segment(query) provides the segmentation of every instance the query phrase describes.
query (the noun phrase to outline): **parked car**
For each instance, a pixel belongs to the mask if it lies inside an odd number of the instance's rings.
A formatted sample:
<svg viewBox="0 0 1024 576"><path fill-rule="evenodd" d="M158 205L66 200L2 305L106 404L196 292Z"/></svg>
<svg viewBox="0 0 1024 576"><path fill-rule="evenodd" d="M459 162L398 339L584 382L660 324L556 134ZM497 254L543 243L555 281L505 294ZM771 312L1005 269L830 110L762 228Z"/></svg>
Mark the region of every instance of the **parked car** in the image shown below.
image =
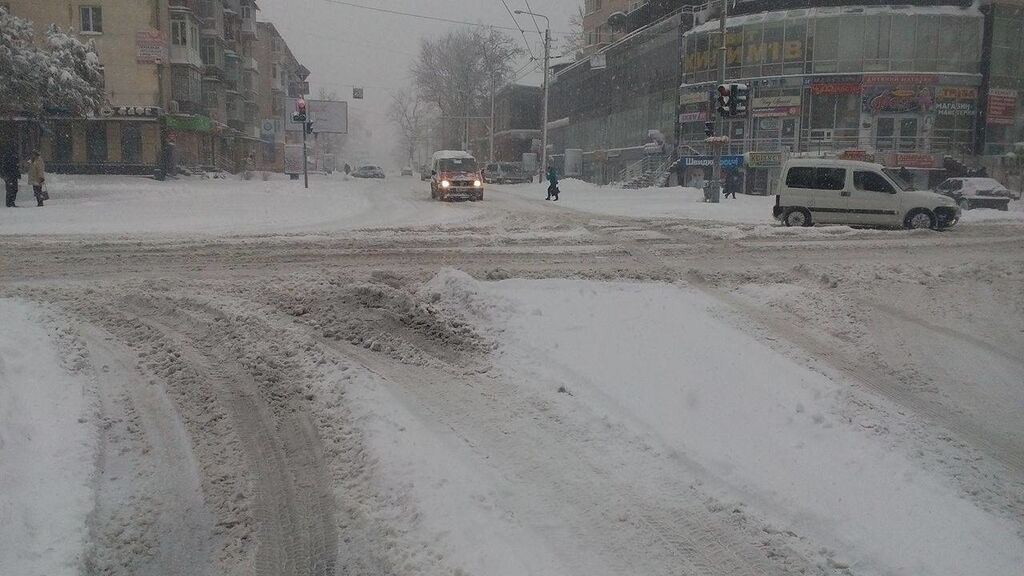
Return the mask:
<svg viewBox="0 0 1024 576"><path fill-rule="evenodd" d="M433 199L446 200L463 199L473 201L483 200L483 183L477 163L474 157L465 151L439 151L433 155L431 174L431 194Z"/></svg>
<svg viewBox="0 0 1024 576"><path fill-rule="evenodd" d="M367 165L358 168L351 173L352 177L358 178L385 179L385 174L381 168L373 165Z"/></svg>
<svg viewBox="0 0 1024 576"><path fill-rule="evenodd" d="M910 229L942 229L956 224L962 212L951 198L929 191L916 191L901 180L896 172L874 163L828 159L795 159L787 162L783 167L778 188L779 192L773 214L787 226L811 226L817 224L842 224L858 226L903 227Z"/></svg>
<svg viewBox="0 0 1024 576"><path fill-rule="evenodd" d="M402 176L413 176L413 171L412 167L408 166L402 168L401 173Z"/></svg>
<svg viewBox="0 0 1024 576"><path fill-rule="evenodd" d="M949 178L936 187L935 191L954 200L962 210L969 210L977 208L990 208L1004 211L1008 210L1009 201L1013 198L1020 199L1020 192L1013 193L995 179L980 177L969 177L965 178Z"/></svg>
<svg viewBox="0 0 1024 576"><path fill-rule="evenodd" d="M485 183L492 184L520 184L532 182L532 177L523 170L519 164L508 162L502 162L500 163L490 163L486 165L483 171L483 178Z"/></svg>

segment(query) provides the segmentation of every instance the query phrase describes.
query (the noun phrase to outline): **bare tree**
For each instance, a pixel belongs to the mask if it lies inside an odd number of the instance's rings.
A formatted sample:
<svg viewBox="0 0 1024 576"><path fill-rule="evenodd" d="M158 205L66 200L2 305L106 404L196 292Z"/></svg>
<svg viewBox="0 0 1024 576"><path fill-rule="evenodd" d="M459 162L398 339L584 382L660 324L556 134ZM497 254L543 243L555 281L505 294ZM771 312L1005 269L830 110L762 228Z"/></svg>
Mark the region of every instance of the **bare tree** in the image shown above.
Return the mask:
<svg viewBox="0 0 1024 576"><path fill-rule="evenodd" d="M509 36L495 30L480 31L461 29L450 32L440 38L422 41L419 58L411 67L417 90L421 97L435 105L441 117L443 145L451 147L464 139L469 117L482 115L484 110L489 108L489 96L504 85L511 77L514 62L523 52Z"/></svg>
<svg viewBox="0 0 1024 576"><path fill-rule="evenodd" d="M400 140L398 146L403 155L402 161L407 162L407 166L414 166L416 150L423 142L427 135L430 112L430 104L422 99L417 92L402 89L392 95L392 101L388 110L388 116L398 127Z"/></svg>
<svg viewBox="0 0 1024 576"><path fill-rule="evenodd" d="M577 12L572 15L569 22L571 33L563 39L559 47L558 51L561 57L572 56L576 59L581 58L588 44L584 27L585 10L581 3L577 8Z"/></svg>

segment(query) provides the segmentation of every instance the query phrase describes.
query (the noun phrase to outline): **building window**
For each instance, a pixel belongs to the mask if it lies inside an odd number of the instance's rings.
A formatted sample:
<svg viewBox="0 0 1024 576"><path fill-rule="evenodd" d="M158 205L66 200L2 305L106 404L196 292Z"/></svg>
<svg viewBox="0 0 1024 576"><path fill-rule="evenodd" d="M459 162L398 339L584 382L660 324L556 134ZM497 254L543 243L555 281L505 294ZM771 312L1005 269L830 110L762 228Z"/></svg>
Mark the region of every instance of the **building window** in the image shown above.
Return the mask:
<svg viewBox="0 0 1024 576"><path fill-rule="evenodd" d="M87 122L86 141L87 161L91 164L101 164L106 162L108 157L107 134L107 127L105 122Z"/></svg>
<svg viewBox="0 0 1024 576"><path fill-rule="evenodd" d="M73 139L71 123L62 122L54 125L50 136L51 152L51 161L55 163L71 163L73 158Z"/></svg>
<svg viewBox="0 0 1024 576"><path fill-rule="evenodd" d="M128 164L137 164L141 163L142 151L142 132L139 123L127 122L121 125L121 140L122 162Z"/></svg>
<svg viewBox="0 0 1024 576"><path fill-rule="evenodd" d="M188 46L188 25L186 21L182 19L176 19L171 21L171 30L172 44L179 46Z"/></svg>
<svg viewBox="0 0 1024 576"><path fill-rule="evenodd" d="M242 6L242 19L246 20L250 20L252 17L252 10L251 6Z"/></svg>
<svg viewBox="0 0 1024 576"><path fill-rule="evenodd" d="M98 34L103 32L102 25L102 8L98 6L80 6L81 31L84 33L94 33Z"/></svg>

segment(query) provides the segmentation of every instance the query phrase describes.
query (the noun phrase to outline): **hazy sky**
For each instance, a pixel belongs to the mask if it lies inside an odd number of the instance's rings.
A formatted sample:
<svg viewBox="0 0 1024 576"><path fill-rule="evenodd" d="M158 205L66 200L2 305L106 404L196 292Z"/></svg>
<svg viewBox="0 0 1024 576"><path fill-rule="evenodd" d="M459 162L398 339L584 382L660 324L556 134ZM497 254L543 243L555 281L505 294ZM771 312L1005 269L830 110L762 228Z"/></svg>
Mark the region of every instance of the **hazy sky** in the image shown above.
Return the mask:
<svg viewBox="0 0 1024 576"><path fill-rule="evenodd" d="M350 104L350 116L358 116L376 130L370 154L381 157L365 159L390 165L391 131L384 114L390 98L387 92L408 85L410 63L416 57L420 40L442 34L458 25L370 11L334 3L329 0L257 0L263 19L274 23L298 59L313 71L310 78L314 98L320 87L334 91ZM354 4L514 28L515 24L500 0L349 0ZM526 10L528 1L534 12L548 14L556 41L570 29L568 22L581 0L506 0L508 8ZM542 41L531 18L519 15L518 22L528 32L526 39L537 58L542 54ZM365 87L366 100L353 102L350 98L352 86ZM524 77L521 82L539 85L542 78L539 72ZM513 35L523 42L523 38L518 31L511 31ZM545 21L538 19L542 30Z"/></svg>

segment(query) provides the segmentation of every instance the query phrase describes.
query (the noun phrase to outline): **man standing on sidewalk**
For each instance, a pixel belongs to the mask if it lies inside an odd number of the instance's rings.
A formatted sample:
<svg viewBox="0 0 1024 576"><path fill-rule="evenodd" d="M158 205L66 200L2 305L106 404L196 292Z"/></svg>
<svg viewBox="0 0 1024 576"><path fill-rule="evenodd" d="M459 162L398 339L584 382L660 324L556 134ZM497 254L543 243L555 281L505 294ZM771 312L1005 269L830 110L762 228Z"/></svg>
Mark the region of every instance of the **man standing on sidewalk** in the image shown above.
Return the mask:
<svg viewBox="0 0 1024 576"><path fill-rule="evenodd" d="M33 187L33 191L39 207L43 206L45 201L48 197L43 188L45 181L45 164L38 150L34 150L32 155L32 159L29 165L27 174L29 183Z"/></svg>
<svg viewBox="0 0 1024 576"><path fill-rule="evenodd" d="M16 207L16 200L21 176L20 163L16 147L11 146L4 154L2 160L0 160L0 177L6 182L6 207L11 208Z"/></svg>

